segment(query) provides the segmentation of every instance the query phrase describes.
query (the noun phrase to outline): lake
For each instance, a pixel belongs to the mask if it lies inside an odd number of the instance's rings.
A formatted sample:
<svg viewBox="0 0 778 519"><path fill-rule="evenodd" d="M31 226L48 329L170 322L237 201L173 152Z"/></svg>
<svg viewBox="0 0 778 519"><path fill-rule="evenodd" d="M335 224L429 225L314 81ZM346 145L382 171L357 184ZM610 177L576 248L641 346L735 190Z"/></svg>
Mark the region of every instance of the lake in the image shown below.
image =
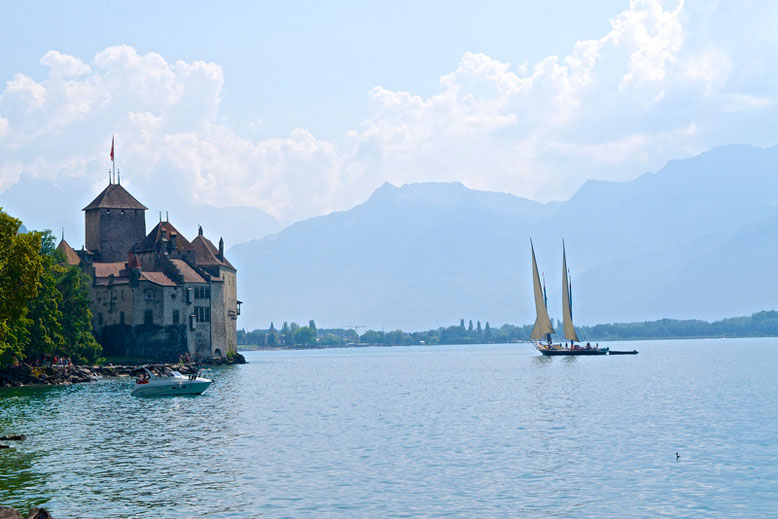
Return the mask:
<svg viewBox="0 0 778 519"><path fill-rule="evenodd" d="M615 349L639 349L638 356L544 358L528 344L367 348L246 352L247 365L213 368L214 385L202 396L148 399L131 398L129 378L62 387L0 389L0 433L25 433L29 439L0 454L0 504L26 510L33 505L47 507L56 518L280 517L763 517L778 515L778 339L753 339L652 341L612 343Z"/></svg>

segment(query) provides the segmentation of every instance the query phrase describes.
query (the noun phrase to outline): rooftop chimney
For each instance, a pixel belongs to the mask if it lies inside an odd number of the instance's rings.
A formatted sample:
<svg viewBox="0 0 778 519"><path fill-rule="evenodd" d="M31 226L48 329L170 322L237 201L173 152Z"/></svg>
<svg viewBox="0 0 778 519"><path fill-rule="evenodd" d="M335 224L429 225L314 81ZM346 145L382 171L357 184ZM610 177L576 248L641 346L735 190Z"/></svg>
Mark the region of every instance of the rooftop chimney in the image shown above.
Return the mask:
<svg viewBox="0 0 778 519"><path fill-rule="evenodd" d="M224 258L224 243L223 238L220 237L219 246L219 259L223 260Z"/></svg>

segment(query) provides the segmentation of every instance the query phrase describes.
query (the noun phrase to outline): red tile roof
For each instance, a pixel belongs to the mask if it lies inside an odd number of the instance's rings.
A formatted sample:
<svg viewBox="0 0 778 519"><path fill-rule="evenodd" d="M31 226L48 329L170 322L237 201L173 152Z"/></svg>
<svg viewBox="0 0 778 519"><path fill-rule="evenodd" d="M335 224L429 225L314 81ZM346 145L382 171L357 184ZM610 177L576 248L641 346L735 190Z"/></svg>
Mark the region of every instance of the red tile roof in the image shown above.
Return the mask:
<svg viewBox="0 0 778 519"><path fill-rule="evenodd" d="M112 274L116 277L120 277L120 271L125 268L125 262L106 262L104 263L94 263L93 265L95 269L95 276L99 278L108 278Z"/></svg>
<svg viewBox="0 0 778 519"><path fill-rule="evenodd" d="M65 258L66 263L70 265L79 265L81 261L76 252L71 248L67 242L63 239L61 240L56 249L62 253Z"/></svg>
<svg viewBox="0 0 778 519"><path fill-rule="evenodd" d="M146 271L141 273L141 280L146 280L161 286L177 286L177 284L162 272L152 272Z"/></svg>
<svg viewBox="0 0 778 519"><path fill-rule="evenodd" d="M148 208L140 203L127 191L119 184L109 184L92 202L83 209L84 211L88 210L104 208L111 209L138 209L145 210Z"/></svg>
<svg viewBox="0 0 778 519"><path fill-rule="evenodd" d="M234 270L235 269L226 258L220 259L218 256L218 249L206 238L201 234L199 234L191 243L191 248L195 250L196 258L196 264L204 266L225 266Z"/></svg>
<svg viewBox="0 0 778 519"><path fill-rule="evenodd" d="M188 264L184 260L178 259L171 259L170 261L174 264L179 271L183 277L184 282L193 283L204 283L207 281L199 274Z"/></svg>

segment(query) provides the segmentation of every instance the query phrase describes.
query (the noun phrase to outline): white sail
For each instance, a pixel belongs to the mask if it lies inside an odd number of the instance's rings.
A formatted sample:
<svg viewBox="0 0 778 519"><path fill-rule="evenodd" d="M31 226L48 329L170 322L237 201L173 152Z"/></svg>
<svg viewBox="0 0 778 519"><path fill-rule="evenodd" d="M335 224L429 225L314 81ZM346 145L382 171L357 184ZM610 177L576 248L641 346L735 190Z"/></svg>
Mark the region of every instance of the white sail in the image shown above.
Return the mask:
<svg viewBox="0 0 778 519"><path fill-rule="evenodd" d="M534 247L531 241L534 294L536 312L536 320L530 338L534 340L544 340L548 334L553 334L554 330L548 314L542 289L534 251Z"/></svg>
<svg viewBox="0 0 778 519"><path fill-rule="evenodd" d="M572 308L570 294L570 285L568 279L565 250L563 240L563 274L562 278L563 292L563 320L564 336L566 340L575 341L579 341L579 339L574 328L572 318Z"/></svg>

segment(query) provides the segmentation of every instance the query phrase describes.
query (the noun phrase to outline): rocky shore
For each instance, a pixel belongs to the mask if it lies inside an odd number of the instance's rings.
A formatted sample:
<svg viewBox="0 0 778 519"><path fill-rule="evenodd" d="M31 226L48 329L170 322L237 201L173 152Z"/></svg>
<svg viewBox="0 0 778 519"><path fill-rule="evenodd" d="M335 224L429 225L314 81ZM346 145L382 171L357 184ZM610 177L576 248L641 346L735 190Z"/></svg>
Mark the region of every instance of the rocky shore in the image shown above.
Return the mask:
<svg viewBox="0 0 778 519"><path fill-rule="evenodd" d="M17 387L35 385L60 385L90 382L106 378L126 377L133 376L139 368L139 365L114 365L109 364L101 366L48 366L44 367L23 365L5 369L0 369L0 388L7 387ZM236 354L231 361L220 359L214 359L207 362L193 363L177 363L143 364L147 368L157 375L169 369L176 370L186 375L197 372L203 365L244 364L245 360L242 355ZM0 519L4 516L0 515Z"/></svg>
<svg viewBox="0 0 778 519"><path fill-rule="evenodd" d="M40 508L34 508L25 516L21 515L16 509L0 505L0 519L54 519L46 509Z"/></svg>

